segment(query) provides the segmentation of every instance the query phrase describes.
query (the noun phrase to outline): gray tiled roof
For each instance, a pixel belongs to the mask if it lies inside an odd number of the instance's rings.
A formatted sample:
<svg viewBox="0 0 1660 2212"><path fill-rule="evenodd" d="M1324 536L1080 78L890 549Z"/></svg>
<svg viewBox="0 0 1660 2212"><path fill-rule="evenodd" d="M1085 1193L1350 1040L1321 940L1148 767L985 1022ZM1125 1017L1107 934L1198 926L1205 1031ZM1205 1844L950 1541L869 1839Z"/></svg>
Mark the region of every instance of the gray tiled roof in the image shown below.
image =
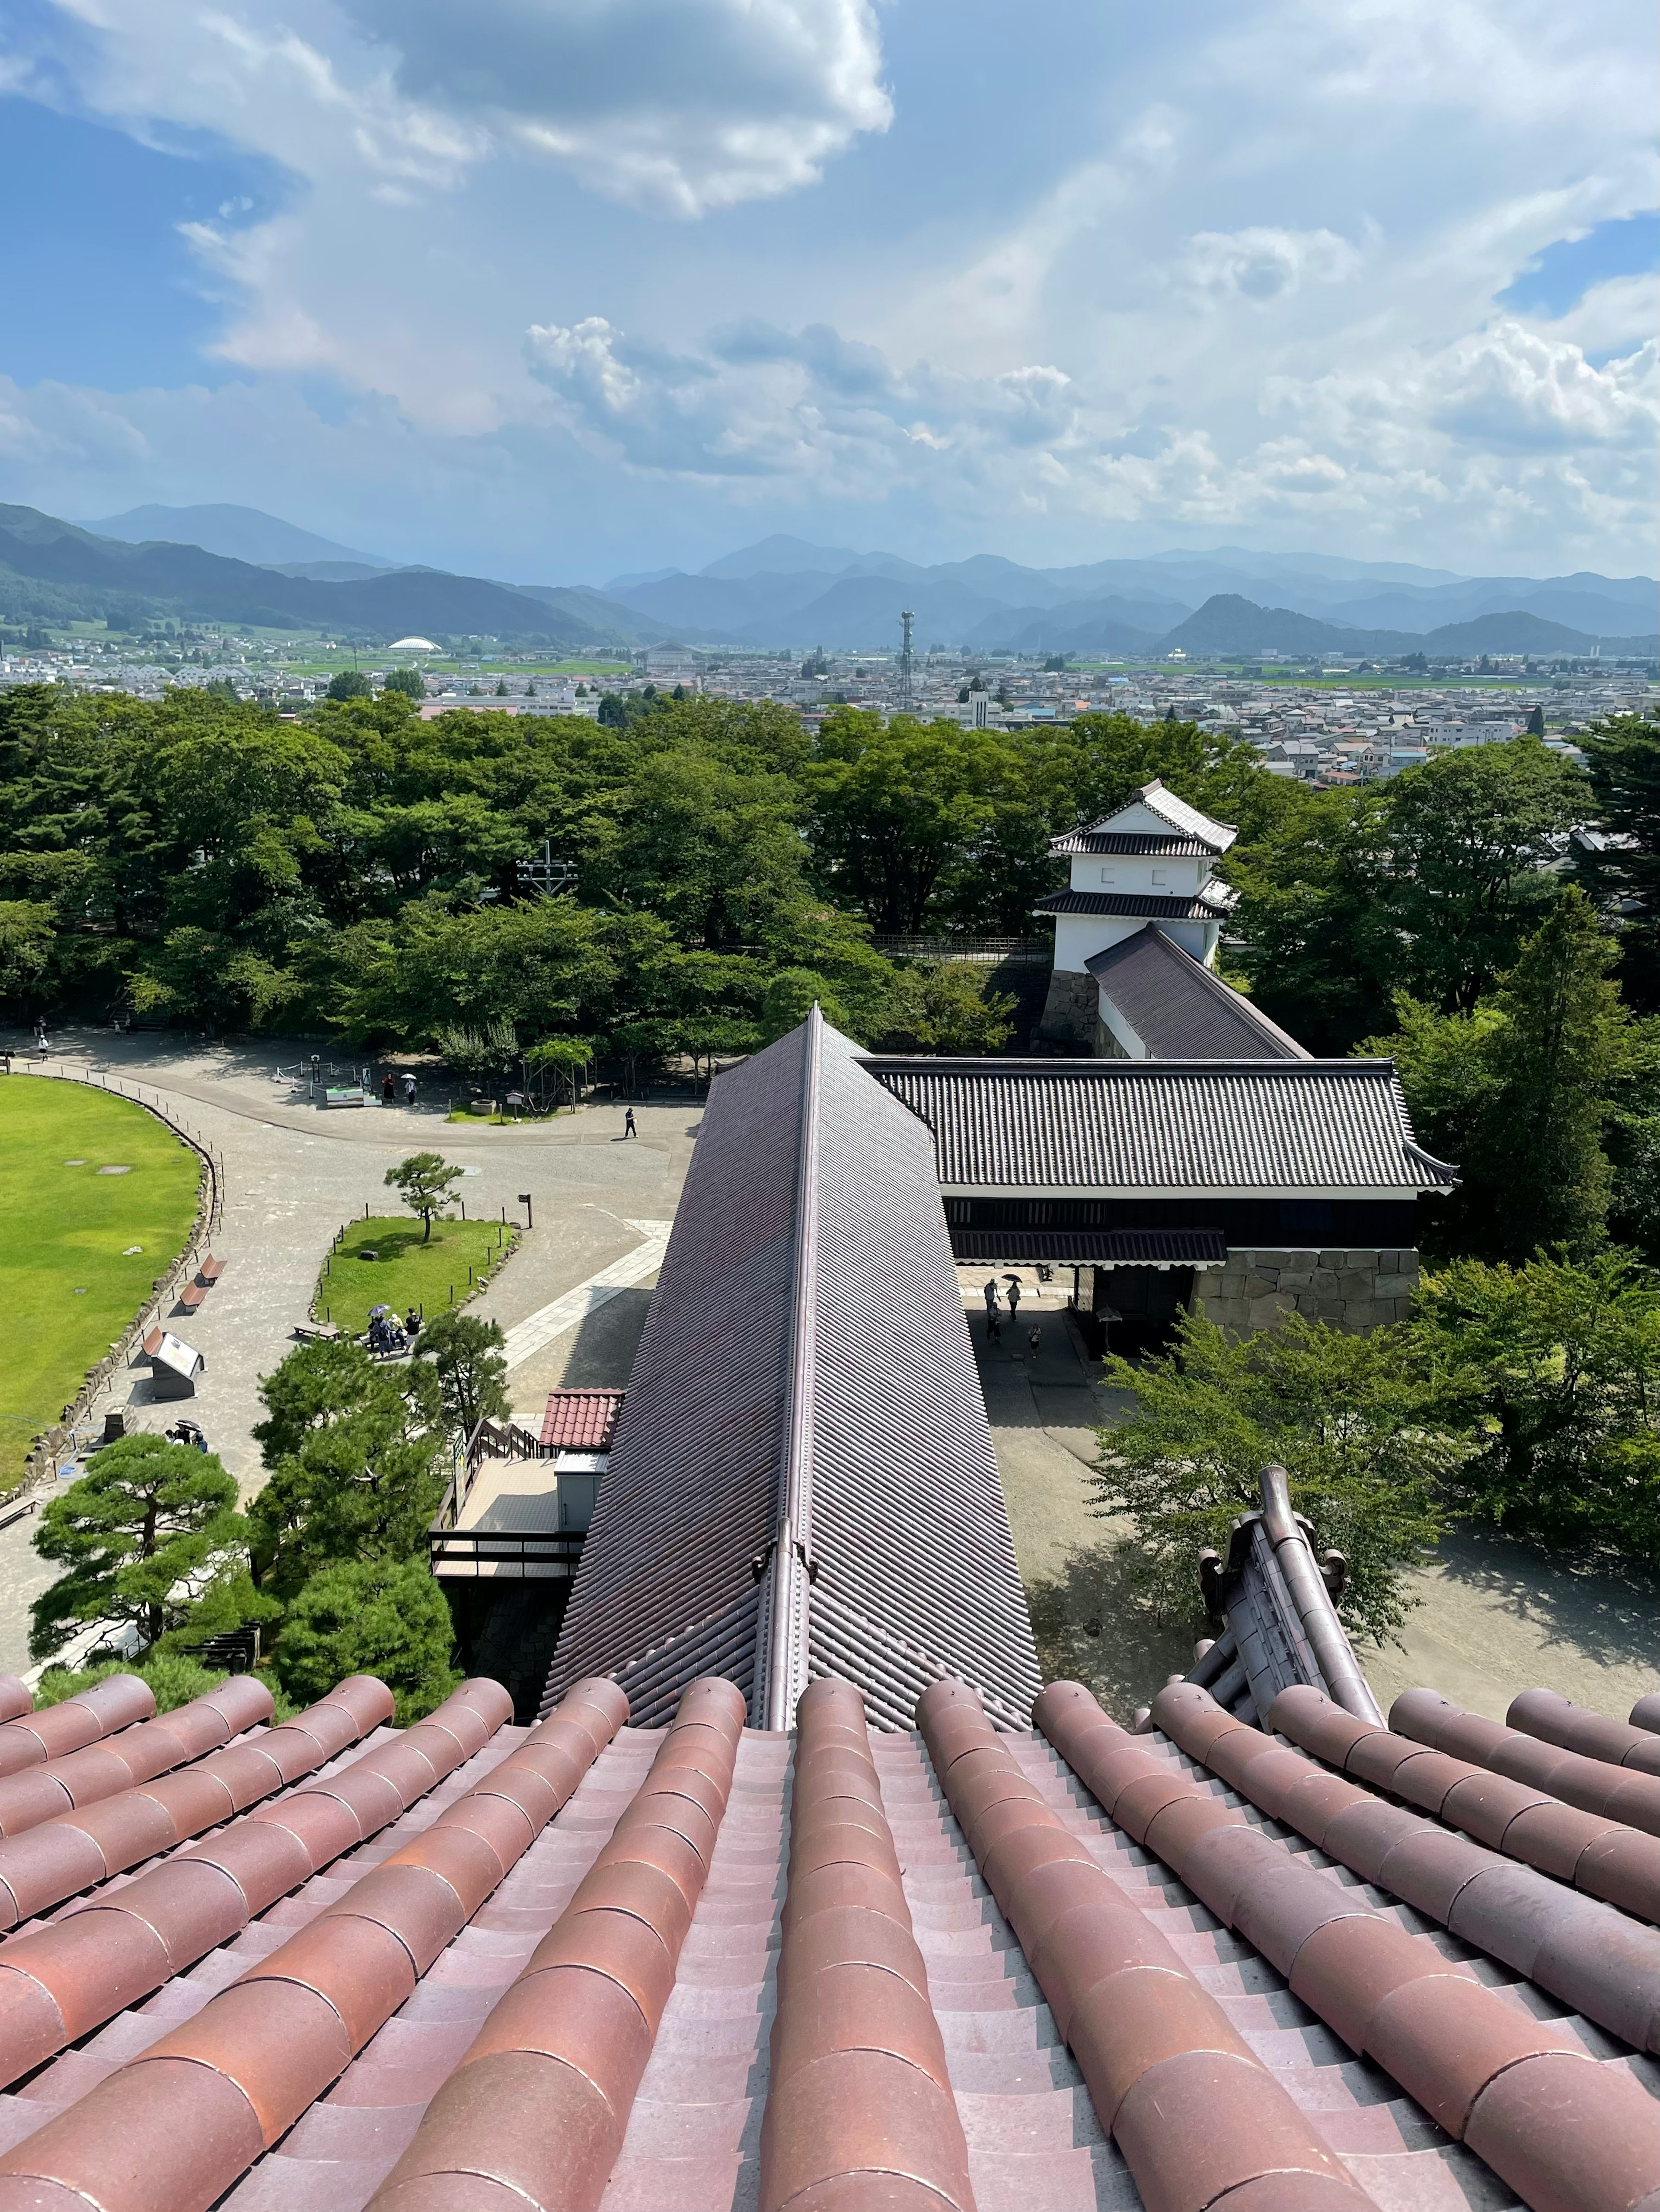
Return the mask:
<svg viewBox="0 0 1660 2212"><path fill-rule="evenodd" d="M1231 910L1237 898L1225 884L1212 884L1195 896L1166 896L1158 895L1084 891L1067 888L1038 901L1031 910L1036 915L1091 914L1150 919L1215 921Z"/></svg>
<svg viewBox="0 0 1660 2212"><path fill-rule="evenodd" d="M1260 1012L1249 999L1223 981L1151 923L1085 962L1085 968L1146 1049L1147 1056L1157 1059L1280 1060L1310 1058L1305 1049Z"/></svg>
<svg viewBox="0 0 1660 2212"><path fill-rule="evenodd" d="M1049 850L1057 855L1077 854L1177 857L1202 857L1213 854L1214 845L1174 831L1163 835L1149 832L1116 832L1094 829L1079 829L1049 841Z"/></svg>
<svg viewBox="0 0 1660 2212"><path fill-rule="evenodd" d="M952 1247L960 1261L1016 1259L1027 1263L1054 1261L1066 1265L1093 1264L1110 1268L1125 1265L1179 1266L1221 1266L1229 1255L1226 1237L1219 1229L1207 1227L1130 1229L1021 1227L988 1228L952 1225Z"/></svg>
<svg viewBox="0 0 1660 2212"><path fill-rule="evenodd" d="M1191 1061L955 1060L871 1056L865 1064L933 1131L939 1180L947 1188L1204 1193L1239 1192L1401 1194L1452 1187L1457 1173L1417 1147L1390 1060Z"/></svg>
<svg viewBox="0 0 1660 2212"><path fill-rule="evenodd" d="M858 1684L879 1725L908 1726L920 1690L946 1674L975 1682L1005 1724L1024 1726L1040 1680L926 1130L864 1072L857 1048L815 1015L799 1030L716 1082L676 1220L549 1681L550 1701L582 1674L610 1674L627 1691L637 1722L666 1717L687 1682L714 1671L738 1683L757 1723L792 1678L836 1673Z"/></svg>

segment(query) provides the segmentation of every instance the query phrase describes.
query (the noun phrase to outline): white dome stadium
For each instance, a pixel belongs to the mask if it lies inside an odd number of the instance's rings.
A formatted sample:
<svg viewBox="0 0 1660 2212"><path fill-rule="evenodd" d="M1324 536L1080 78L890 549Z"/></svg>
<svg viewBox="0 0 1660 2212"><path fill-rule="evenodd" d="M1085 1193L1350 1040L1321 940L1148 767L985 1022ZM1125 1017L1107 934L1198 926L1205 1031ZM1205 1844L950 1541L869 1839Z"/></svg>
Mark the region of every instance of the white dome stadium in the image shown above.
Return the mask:
<svg viewBox="0 0 1660 2212"><path fill-rule="evenodd" d="M434 652L438 649L432 641L419 636L409 636L393 642L388 649L395 652L406 651Z"/></svg>

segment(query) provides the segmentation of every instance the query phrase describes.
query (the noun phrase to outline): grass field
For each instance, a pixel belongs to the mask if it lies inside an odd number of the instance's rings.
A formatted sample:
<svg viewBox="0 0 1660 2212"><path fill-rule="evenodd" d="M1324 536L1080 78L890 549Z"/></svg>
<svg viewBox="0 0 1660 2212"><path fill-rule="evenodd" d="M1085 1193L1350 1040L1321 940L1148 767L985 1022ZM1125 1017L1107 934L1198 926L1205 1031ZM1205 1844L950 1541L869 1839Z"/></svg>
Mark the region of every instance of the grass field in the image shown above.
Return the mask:
<svg viewBox="0 0 1660 2212"><path fill-rule="evenodd" d="M395 1309L401 1318L414 1305L430 1316L450 1306L465 1304L513 1247L514 1231L491 1221L434 1221L430 1243L423 1243L421 1222L409 1214L354 1221L320 1276L313 1305L315 1318L330 1320L351 1334L367 1328L370 1307L383 1304ZM359 1256L368 1250L378 1255L372 1261Z"/></svg>
<svg viewBox="0 0 1660 2212"><path fill-rule="evenodd" d="M132 1103L76 1084L15 1075L0 1079L0 1295L5 1349L0 1359L0 1491L16 1482L34 1433L57 1419L89 1369L122 1334L187 1240L197 1209L200 1165L193 1151ZM107 1165L128 1168L124 1175L100 1175Z"/></svg>

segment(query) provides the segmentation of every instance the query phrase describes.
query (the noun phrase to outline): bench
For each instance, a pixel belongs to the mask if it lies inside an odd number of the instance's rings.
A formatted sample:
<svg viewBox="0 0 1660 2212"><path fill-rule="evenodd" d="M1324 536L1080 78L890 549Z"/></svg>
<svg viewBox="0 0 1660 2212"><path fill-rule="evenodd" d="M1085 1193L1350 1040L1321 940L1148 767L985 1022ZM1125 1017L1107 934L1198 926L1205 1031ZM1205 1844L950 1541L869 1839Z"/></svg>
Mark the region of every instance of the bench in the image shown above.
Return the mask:
<svg viewBox="0 0 1660 2212"><path fill-rule="evenodd" d="M178 1307L187 1311L194 1311L202 1304L207 1294L207 1286L198 1282L185 1285L178 1293Z"/></svg>
<svg viewBox="0 0 1660 2212"><path fill-rule="evenodd" d="M143 1340L143 1351L145 1357L151 1358L160 1350L164 1332L158 1327L147 1332Z"/></svg>
<svg viewBox="0 0 1660 2212"><path fill-rule="evenodd" d="M210 1255L203 1262L198 1272L197 1280L204 1286L211 1286L224 1273L227 1263Z"/></svg>

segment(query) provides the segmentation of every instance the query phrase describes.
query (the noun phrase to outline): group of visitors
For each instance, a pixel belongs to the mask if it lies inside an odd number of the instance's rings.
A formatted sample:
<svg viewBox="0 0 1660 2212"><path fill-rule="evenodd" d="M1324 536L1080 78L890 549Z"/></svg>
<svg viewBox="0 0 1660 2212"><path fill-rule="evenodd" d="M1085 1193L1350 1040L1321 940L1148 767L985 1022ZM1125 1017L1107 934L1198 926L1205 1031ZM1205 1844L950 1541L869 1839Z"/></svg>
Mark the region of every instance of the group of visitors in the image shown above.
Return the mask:
<svg viewBox="0 0 1660 2212"><path fill-rule="evenodd" d="M1007 1290L1001 1290L996 1276L987 1279L982 1293L986 1308L988 1342L1001 1344L1002 1303L1006 1302L1011 1323L1017 1322L1023 1291L1021 1278L1012 1272L1004 1278ZM1042 1326L1034 1319L1027 1333L1027 1344L1035 1358L1042 1346Z"/></svg>
<svg viewBox="0 0 1660 2212"><path fill-rule="evenodd" d="M382 1358L397 1357L407 1351L421 1328L421 1315L412 1307L402 1322L392 1308L375 1308L370 1316L367 1336L368 1347L374 1355Z"/></svg>

